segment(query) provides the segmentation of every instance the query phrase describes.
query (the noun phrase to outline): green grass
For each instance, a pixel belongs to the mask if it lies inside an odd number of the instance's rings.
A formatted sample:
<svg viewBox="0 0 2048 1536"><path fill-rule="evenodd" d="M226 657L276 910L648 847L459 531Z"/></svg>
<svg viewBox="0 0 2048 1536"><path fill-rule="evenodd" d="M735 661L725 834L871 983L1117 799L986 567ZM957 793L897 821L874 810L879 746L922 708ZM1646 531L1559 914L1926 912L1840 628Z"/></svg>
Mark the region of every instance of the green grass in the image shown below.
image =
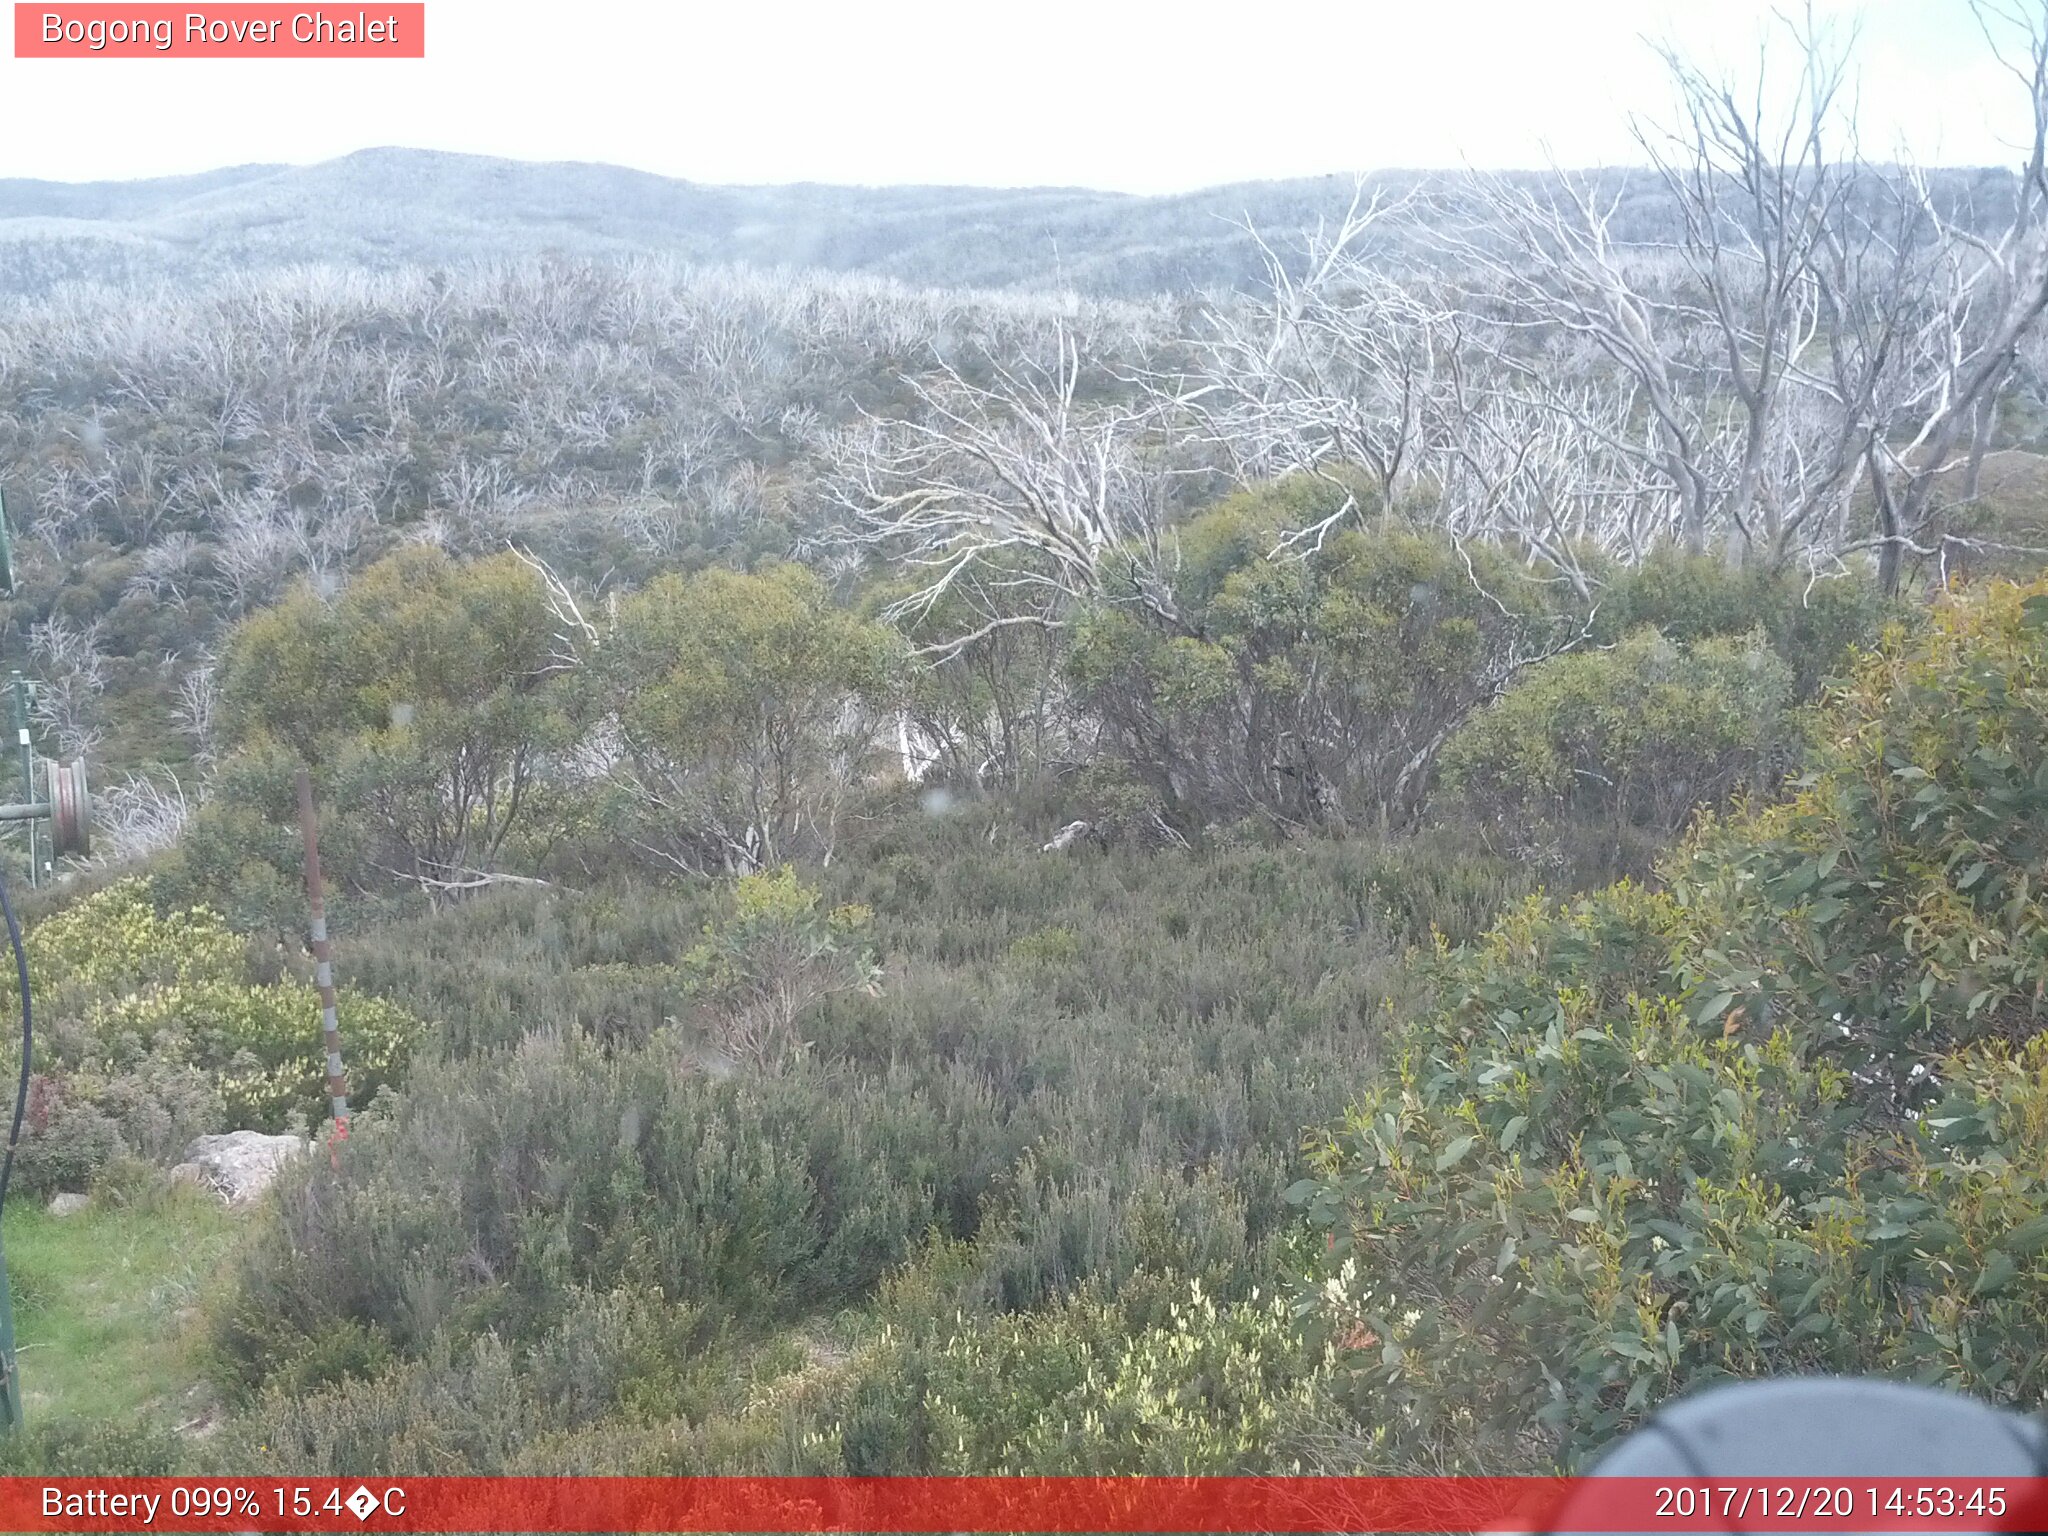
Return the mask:
<svg viewBox="0 0 2048 1536"><path fill-rule="evenodd" d="M27 1199L10 1199L3 1227L27 1423L139 1421L173 1427L206 1417L210 1400L198 1307L200 1296L237 1239L237 1222L211 1196L183 1191L127 1206L94 1205L78 1215L57 1219Z"/></svg>

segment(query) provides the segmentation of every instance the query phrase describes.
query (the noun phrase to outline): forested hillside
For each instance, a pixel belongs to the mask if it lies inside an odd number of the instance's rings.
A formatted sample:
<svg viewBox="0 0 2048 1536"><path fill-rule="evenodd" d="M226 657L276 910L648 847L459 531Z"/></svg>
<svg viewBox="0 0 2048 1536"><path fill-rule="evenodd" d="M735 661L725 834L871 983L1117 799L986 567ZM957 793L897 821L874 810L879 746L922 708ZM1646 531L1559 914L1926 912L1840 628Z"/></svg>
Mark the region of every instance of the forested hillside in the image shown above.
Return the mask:
<svg viewBox="0 0 2048 1536"><path fill-rule="evenodd" d="M98 784L99 842L27 903L40 1038L8 1212L31 1428L0 1460L27 1469L259 1472L1537 1472L1579 1463L1673 1395L1723 1376L1834 1370L1902 1375L2038 1408L2048 1316L2048 1061L2043 1055L2048 499L2048 20L2001 32L2035 136L2015 170L1929 173L1859 158L1842 117L1844 62L1797 31L1798 92L1735 94L1674 60L1675 126L1634 173L1379 178L1148 203L1081 193L719 192L611 171L433 160L400 200L389 154L123 188L0 187L16 275L0 321L0 488L17 541L4 641L34 681L33 734ZM317 796L353 1123L333 1135L307 933L296 778ZM324 1142L230 1210L193 1175L195 1137L238 1130ZM152 1369L109 1378L103 1354L166 1339ZM1244 202L1258 234L1190 223ZM84 1251L131 1255L88 1283Z"/></svg>
<svg viewBox="0 0 2048 1536"><path fill-rule="evenodd" d="M548 256L633 258L863 273L926 285L1055 288L1128 296L1237 285L1258 271L1257 245L1247 228L1292 232L1341 206L1349 179L1265 183L1152 199L1086 190L705 186L611 166L525 163L434 152L379 148L311 167L247 166L196 177L90 185L0 181L0 291L43 293L62 282L169 277L184 284L301 265L340 262L373 270Z"/></svg>
<svg viewBox="0 0 2048 1536"><path fill-rule="evenodd" d="M1120 298L1239 289L1262 274L1260 240L1286 239L1342 213L1353 178L1337 176L1236 185L1150 198L1081 189L701 185L614 166L523 162L386 147L311 166L254 165L149 181L77 184L0 179L0 294L44 295L69 283L171 279L183 286L327 263L380 272L486 261L634 259L864 274L924 286L1062 290ZM1683 225L1683 205L1655 173L1615 168L1585 178L1629 239L1669 238ZM1941 169L1930 173L1930 192L1946 210L1970 221L1995 216L2011 190L1998 170ZM1396 171L1376 174L1372 185L1392 197L1429 187L1455 207L1473 201L1470 178ZM1547 196L1546 178L1517 175L1516 183ZM1404 254L1426 260L1427 241Z"/></svg>

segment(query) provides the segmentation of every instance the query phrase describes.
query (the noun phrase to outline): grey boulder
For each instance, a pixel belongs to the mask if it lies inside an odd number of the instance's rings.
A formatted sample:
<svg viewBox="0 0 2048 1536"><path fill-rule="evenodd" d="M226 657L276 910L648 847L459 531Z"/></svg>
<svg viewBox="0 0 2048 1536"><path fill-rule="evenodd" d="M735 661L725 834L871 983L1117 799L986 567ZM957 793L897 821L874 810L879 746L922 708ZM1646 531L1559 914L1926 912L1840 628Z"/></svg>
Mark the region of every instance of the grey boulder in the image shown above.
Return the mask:
<svg viewBox="0 0 2048 1536"><path fill-rule="evenodd" d="M171 1179L212 1189L231 1206L244 1205L256 1199L269 1187L287 1161L306 1152L311 1144L295 1135L270 1135L246 1129L227 1133L197 1137L186 1149L183 1161L171 1170Z"/></svg>

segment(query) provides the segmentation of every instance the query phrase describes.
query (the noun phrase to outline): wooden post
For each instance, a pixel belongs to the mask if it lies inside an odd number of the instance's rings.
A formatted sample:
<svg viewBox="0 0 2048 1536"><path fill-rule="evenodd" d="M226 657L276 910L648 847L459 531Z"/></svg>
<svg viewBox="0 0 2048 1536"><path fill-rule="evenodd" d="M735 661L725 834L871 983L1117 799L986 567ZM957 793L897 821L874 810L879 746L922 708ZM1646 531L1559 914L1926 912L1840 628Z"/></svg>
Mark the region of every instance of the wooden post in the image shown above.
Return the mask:
<svg viewBox="0 0 2048 1536"><path fill-rule="evenodd" d="M330 943L324 907L324 894L318 848L316 815L309 772L301 767L296 780L299 815L304 845L305 878L311 918L311 942L315 963L315 978L322 1009L322 1031L326 1057L327 1084L337 1140L346 1138L349 1115L339 1037Z"/></svg>

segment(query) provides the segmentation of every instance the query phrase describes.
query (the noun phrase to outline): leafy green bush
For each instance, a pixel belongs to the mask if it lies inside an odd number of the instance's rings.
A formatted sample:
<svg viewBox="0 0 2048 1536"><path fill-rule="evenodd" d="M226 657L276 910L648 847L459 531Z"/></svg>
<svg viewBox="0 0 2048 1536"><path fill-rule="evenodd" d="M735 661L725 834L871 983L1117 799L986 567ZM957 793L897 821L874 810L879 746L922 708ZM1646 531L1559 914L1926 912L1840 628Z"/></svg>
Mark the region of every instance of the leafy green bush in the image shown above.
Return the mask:
<svg viewBox="0 0 2048 1536"><path fill-rule="evenodd" d="M683 966L713 1021L712 1036L717 1048L738 1059L762 1064L803 1046L796 1029L801 1015L838 991L879 986L880 971L871 954L854 946L873 917L868 908L849 904L823 912L819 891L800 882L792 868L784 867L741 877L734 885L730 914L705 926L703 940L684 957Z"/></svg>
<svg viewBox="0 0 2048 1536"><path fill-rule="evenodd" d="M1757 633L1743 639L1711 638L1684 647L1644 628L1609 649L1559 656L1529 669L1501 699L1463 725L1445 746L1441 764L1443 787L1504 825L1535 817L1554 823L1582 817L1674 836L1700 805L1724 803L1741 789L1761 790L1768 772L1788 767L1794 736L1789 716L1792 673Z"/></svg>
<svg viewBox="0 0 2048 1536"><path fill-rule="evenodd" d="M228 1427L208 1459L223 1469L324 1474L422 1473L457 1466L476 1473L672 1470L669 1465L641 1459L666 1436L647 1434L646 1426L679 1426L717 1413L740 1365L700 1308L670 1303L650 1290L628 1288L607 1292L578 1290L568 1297L559 1322L530 1343L509 1343L493 1334L470 1340L440 1340L419 1359L391 1360L388 1342L354 1325L338 1326L275 1372L257 1410ZM562 1445L606 1423L623 1432L610 1437L626 1459L578 1467Z"/></svg>
<svg viewBox="0 0 2048 1536"><path fill-rule="evenodd" d="M664 884L621 878L594 890L569 891L507 885L436 913L431 921L387 921L348 933L343 961L350 988L399 1000L436 1020L436 1045L454 1057L512 1045L538 1026L576 1028L604 1041L641 1045L676 1014L680 987L677 962L718 915L727 892L711 881Z"/></svg>
<svg viewBox="0 0 2048 1536"><path fill-rule="evenodd" d="M1913 1078L1935 1055L1984 1038L2024 1043L2040 1029L2048 954L2036 874L2048 852L2048 588L1998 584L1935 609L1927 623L1854 674L1821 731L1822 748L1788 800L1704 837L1677 871L1700 942L1678 974L1710 1007L1742 1007L1753 1020L1797 1019L1857 1078L1860 1095L1902 1111L1935 1097L1936 1086Z"/></svg>
<svg viewBox="0 0 2048 1536"><path fill-rule="evenodd" d="M47 1090L35 1113L25 1119L23 1136L16 1149L12 1186L30 1197L43 1197L62 1191L80 1192L89 1188L98 1174L125 1151L119 1124L93 1103L48 1091L51 1081L44 1077L31 1085Z"/></svg>
<svg viewBox="0 0 2048 1536"><path fill-rule="evenodd" d="M845 1475L1218 1475L1300 1469L1298 1434L1316 1419L1328 1365L1305 1351L1284 1297L1256 1291L1241 1301L1220 1303L1197 1282L1182 1284L1158 1321L1134 1320L1117 1304L1084 1298L1041 1313L953 1320L928 1335L883 1341L811 1404L793 1404L794 1470Z"/></svg>
<svg viewBox="0 0 2048 1536"><path fill-rule="evenodd" d="M1444 735L1497 690L1519 655L1563 638L1569 621L1553 609L1550 593L1496 549L1461 550L1442 535L1392 524L1334 532L1284 558L1269 558L1287 535L1336 509L1331 486L1296 481L1236 495L1185 527L1176 596L1192 632L1170 633L1125 608L1085 613L1073 627L1069 669L1081 702L1106 724L1115 752L1185 820L1264 812L1301 824L1408 815L1418 806Z"/></svg>
<svg viewBox="0 0 2048 1536"><path fill-rule="evenodd" d="M0 1439L0 1475L19 1477L157 1477L189 1472L193 1467L192 1447L168 1427L150 1423L55 1421L36 1422L32 1419L24 1427Z"/></svg>
<svg viewBox="0 0 2048 1536"><path fill-rule="evenodd" d="M1813 766L1788 802L1705 827L1667 866L1668 892L1621 885L1558 911L1530 903L1471 950L1439 961L1446 1004L1414 1025L1395 1067L1317 1144L1314 1174L1289 1192L1329 1229L1331 1260L1314 1309L1326 1338L1350 1341L1359 1441L1381 1465L1429 1459L1494 1472L1582 1456L1675 1392L1720 1377L1803 1371L1881 1371L2031 1406L2048 1388L2038 1341L2048 1329L2048 1042L2039 1035L2048 914L2032 876L2048 845L2048 583L1947 604L1863 666L1829 712Z"/></svg>
<svg viewBox="0 0 2048 1536"><path fill-rule="evenodd" d="M1801 703L1815 699L1826 681L1843 674L1860 654L1876 644L1887 620L1906 620L1911 610L1884 602L1870 578L1850 573L1815 580L1798 571L1775 571L1759 564L1733 565L1719 552L1697 554L1665 547L1635 566L1604 571L1597 616L1597 637L1605 644L1648 625L1684 647L1711 638L1738 639L1761 630L1771 649L1791 671L1792 698Z"/></svg>
<svg viewBox="0 0 2048 1536"><path fill-rule="evenodd" d="M236 1128L275 1130L320 1116L327 1104L318 992L303 980L252 983L249 946L210 908L159 911L142 879L116 882L31 925L24 939L40 1024L37 1089L19 1157L27 1188L83 1188L103 1165L129 1154L168 1163L198 1134ZM365 1105L400 1074L425 1030L419 1020L389 1001L345 991L339 1009L352 1098ZM15 1010L12 970L0 982L0 1010Z"/></svg>
<svg viewBox="0 0 2048 1536"><path fill-rule="evenodd" d="M338 1172L318 1161L281 1185L279 1211L246 1256L238 1296L222 1326L231 1363L252 1384L307 1353L339 1319L383 1331L400 1354L425 1355L444 1328L455 1338L493 1327L515 1342L531 1342L562 1320L576 1285L649 1287L722 1316L774 1317L792 1305L860 1294L938 1219L936 1192L952 1175L952 1134L915 1087L822 1081L794 1071L773 1077L723 1080L693 1070L673 1039L610 1053L577 1038L535 1036L510 1055L418 1071L389 1115L364 1115Z"/></svg>
<svg viewBox="0 0 2048 1536"><path fill-rule="evenodd" d="M151 902L141 880L121 880L29 926L25 938L31 985L43 1012L62 1015L79 1011L97 999L134 994L151 988L230 980L242 974L246 947L212 912L200 907L160 910ZM13 967L0 968L1 1008L18 1010L18 992Z"/></svg>
<svg viewBox="0 0 2048 1536"><path fill-rule="evenodd" d="M659 577L621 603L594 672L616 717L626 757L620 776L631 792L624 807L642 843L671 865L699 872L746 872L789 858L831 854L841 806L849 791L884 753L880 711L894 700L898 642L892 631L835 606L824 583L808 569L786 564L756 575L722 570Z"/></svg>
<svg viewBox="0 0 2048 1536"><path fill-rule="evenodd" d="M206 907L219 911L232 931L246 934L301 935L306 918L306 897L301 875L302 841L297 827L294 778L299 762L288 749L275 745L244 747L216 766L207 798L194 812L176 843L153 860L144 875L158 908L169 911ZM370 830L354 817L327 815L322 822L323 863L343 874L370 858ZM329 882L329 917L342 929L352 928L359 895L345 880Z"/></svg>
<svg viewBox="0 0 2048 1536"><path fill-rule="evenodd" d="M1071 928L1056 925L1023 935L1011 944L1009 954L1013 960L1025 963L1042 963L1048 965L1070 964L1079 959L1082 953L1082 942L1079 935Z"/></svg>
<svg viewBox="0 0 2048 1536"><path fill-rule="evenodd" d="M1787 736L1778 719L1787 704L1807 702L1877 635L1884 609L1867 583L1850 577L1821 581L1671 550L1628 568L1587 553L1588 590L1538 580L1509 553L1389 519L1322 527L1343 501L1342 487L1303 478L1236 493L1177 530L1174 598L1185 623L1176 630L1137 610L1112 606L1081 613L1069 627L1066 665L1078 702L1103 725L1104 751L1148 785L1182 826L1258 814L1292 824L1412 819L1429 788L1449 736L1467 730L1466 770L1512 785L1524 769L1552 780L1539 798L1623 802L1623 824L1675 830L1695 804L1717 800ZM1531 729L1551 739L1550 761L1514 762L1513 735ZM1470 718L1510 690L1522 699L1475 730ZM1704 728L1705 768L1684 759L1686 739ZM1629 773L1630 784L1601 790L1606 764ZM1672 642L1667 655L1637 633L1648 628ZM1494 816L1521 812L1488 794L1485 808ZM1529 670L1532 658L1571 653Z"/></svg>
<svg viewBox="0 0 2048 1536"><path fill-rule="evenodd" d="M231 899L233 881L249 882L251 855L289 849L274 829L292 821L289 768L312 763L326 792L325 861L337 884L389 889L393 879L454 884L494 867L524 828L555 816L547 764L573 737L547 592L539 575L512 553L460 565L432 548L415 545L369 566L331 600L309 582L241 623L228 638L221 667L222 772L260 779L195 832L207 838L230 834L231 854L186 858L187 875L212 874L199 893L218 906ZM247 823L257 809L272 831Z"/></svg>
<svg viewBox="0 0 2048 1536"><path fill-rule="evenodd" d="M210 981L187 986L167 986L105 1005L92 1015L91 1027L109 1060L137 1068L146 1062L168 1069L189 1063L208 1070L229 1126L279 1132L294 1118L316 1119L326 1106L326 1063L317 990L303 982L256 986L240 982ZM419 1021L393 1003L352 990L341 995L336 1010L352 1104L365 1105L400 1075L424 1028Z"/></svg>
<svg viewBox="0 0 2048 1536"><path fill-rule="evenodd" d="M91 1078L92 1101L117 1125L124 1148L146 1163L161 1166L176 1161L194 1138L232 1124L217 1076L190 1062L142 1059L133 1070Z"/></svg>

